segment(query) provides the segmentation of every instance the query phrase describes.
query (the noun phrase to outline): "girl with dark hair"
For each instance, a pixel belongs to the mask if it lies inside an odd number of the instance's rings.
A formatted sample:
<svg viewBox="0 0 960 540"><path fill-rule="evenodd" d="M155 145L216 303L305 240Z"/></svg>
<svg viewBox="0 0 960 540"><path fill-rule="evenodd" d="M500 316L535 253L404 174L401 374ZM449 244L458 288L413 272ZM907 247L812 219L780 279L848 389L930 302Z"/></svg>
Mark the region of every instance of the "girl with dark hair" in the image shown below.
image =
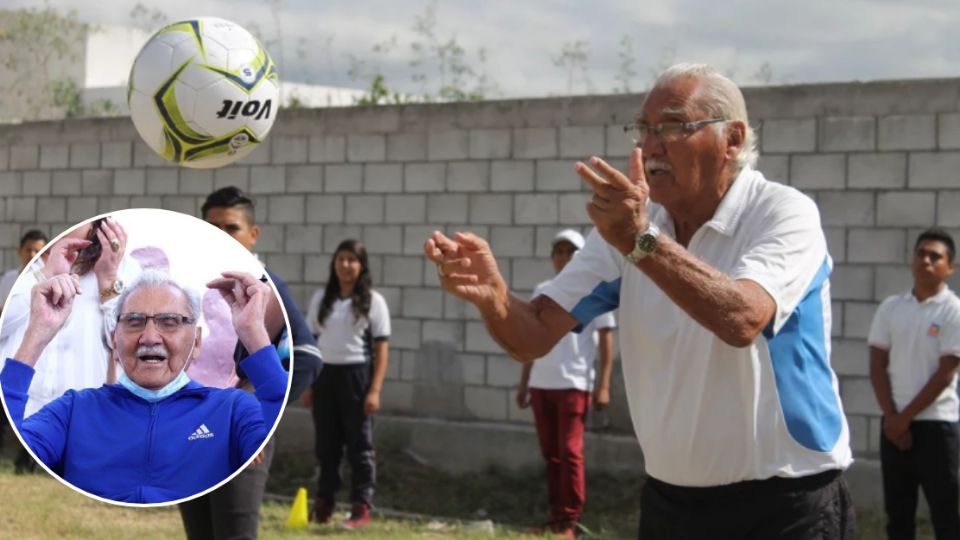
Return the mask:
<svg viewBox="0 0 960 540"><path fill-rule="evenodd" d="M313 331L319 334L318 342L325 365L312 389L312 407L316 439L315 448L320 470L319 482L311 518L321 524L331 521L336 493L341 483L339 471L344 445L352 469L351 516L342 524L349 528L361 528L369 523L375 483L375 458L373 445L372 416L380 407L380 392L387 368L390 321L388 307L383 297L372 288L367 251L359 240L345 240L336 248L325 289L316 291L306 317ZM310 394L304 401L311 402Z"/></svg>

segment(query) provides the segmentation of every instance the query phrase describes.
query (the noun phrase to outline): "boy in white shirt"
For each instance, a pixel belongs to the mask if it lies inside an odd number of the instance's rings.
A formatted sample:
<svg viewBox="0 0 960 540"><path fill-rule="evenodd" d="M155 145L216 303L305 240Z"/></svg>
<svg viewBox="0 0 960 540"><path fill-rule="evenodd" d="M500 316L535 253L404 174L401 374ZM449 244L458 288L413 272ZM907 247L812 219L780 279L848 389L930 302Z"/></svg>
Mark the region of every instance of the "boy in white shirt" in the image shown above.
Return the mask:
<svg viewBox="0 0 960 540"><path fill-rule="evenodd" d="M599 373L593 394L594 410L601 410L609 404L609 387L612 364L612 333L615 323L612 313L606 313L596 318L578 333L569 333L545 356L531 363L524 364L516 396L518 407L525 408L532 405L541 450L547 465L547 477L551 517L546 529L563 537L575 538L578 523L585 501L585 480L583 450L583 437L586 417L594 381L593 361L598 359ZM557 233L552 243L551 259L556 273L560 272L584 244L583 236L572 228ZM547 280L536 287L532 297L538 296L551 281Z"/></svg>

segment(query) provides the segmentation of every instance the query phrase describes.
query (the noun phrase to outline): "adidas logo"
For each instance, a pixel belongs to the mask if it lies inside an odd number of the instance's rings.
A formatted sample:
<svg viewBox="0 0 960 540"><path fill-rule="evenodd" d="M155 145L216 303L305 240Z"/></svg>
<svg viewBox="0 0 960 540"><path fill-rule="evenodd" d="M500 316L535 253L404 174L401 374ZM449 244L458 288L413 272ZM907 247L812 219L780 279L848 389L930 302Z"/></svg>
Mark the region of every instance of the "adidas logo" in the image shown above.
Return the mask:
<svg viewBox="0 0 960 540"><path fill-rule="evenodd" d="M199 428L188 437L188 441L191 441L199 439L211 438L214 437L214 433L209 430L203 423Z"/></svg>

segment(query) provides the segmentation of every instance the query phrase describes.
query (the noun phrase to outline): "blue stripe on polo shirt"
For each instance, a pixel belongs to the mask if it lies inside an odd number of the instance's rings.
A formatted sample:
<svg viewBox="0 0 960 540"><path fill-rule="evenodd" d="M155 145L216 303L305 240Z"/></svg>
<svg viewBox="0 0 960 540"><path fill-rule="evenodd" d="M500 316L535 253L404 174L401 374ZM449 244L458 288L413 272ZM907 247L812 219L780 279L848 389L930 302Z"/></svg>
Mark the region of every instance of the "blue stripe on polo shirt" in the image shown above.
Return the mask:
<svg viewBox="0 0 960 540"><path fill-rule="evenodd" d="M797 307L776 335L772 335L772 325L767 327L763 333L766 338L781 406L789 433L797 442L806 448L817 451L831 451L840 437L842 426L841 413L834 390L826 343L830 336L825 335L824 320L824 308L821 294L830 272L829 262L825 260Z"/></svg>
<svg viewBox="0 0 960 540"><path fill-rule="evenodd" d="M586 296L579 301L570 312L580 324L573 330L578 333L595 318L600 315L614 310L619 307L621 278L608 282L601 282Z"/></svg>

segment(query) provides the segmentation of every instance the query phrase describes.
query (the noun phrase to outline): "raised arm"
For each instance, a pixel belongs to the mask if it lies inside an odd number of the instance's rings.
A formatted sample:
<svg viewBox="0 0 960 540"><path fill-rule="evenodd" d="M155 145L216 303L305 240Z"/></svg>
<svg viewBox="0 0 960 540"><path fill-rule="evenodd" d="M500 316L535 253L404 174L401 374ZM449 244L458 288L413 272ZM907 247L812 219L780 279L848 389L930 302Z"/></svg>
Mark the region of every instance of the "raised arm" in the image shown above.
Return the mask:
<svg viewBox="0 0 960 540"><path fill-rule="evenodd" d="M436 264L439 282L444 290L475 305L479 310L490 334L499 345L512 357L523 362L530 362L546 354L564 335L579 324L574 317L553 300L545 296L539 296L530 301L526 301L511 293L498 269L496 261L486 241L471 233L457 233L452 240L436 230L423 246L427 258Z"/></svg>

